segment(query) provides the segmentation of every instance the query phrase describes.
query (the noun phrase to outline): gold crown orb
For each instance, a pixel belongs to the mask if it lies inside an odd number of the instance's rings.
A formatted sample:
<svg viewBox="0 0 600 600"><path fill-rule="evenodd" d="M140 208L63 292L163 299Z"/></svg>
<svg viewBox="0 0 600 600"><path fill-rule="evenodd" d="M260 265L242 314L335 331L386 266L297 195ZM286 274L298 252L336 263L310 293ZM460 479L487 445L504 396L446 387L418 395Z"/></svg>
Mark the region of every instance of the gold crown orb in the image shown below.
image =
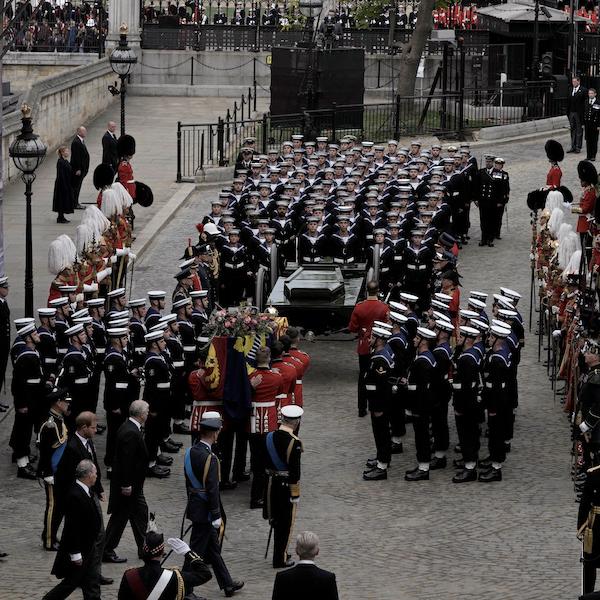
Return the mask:
<svg viewBox="0 0 600 600"><path fill-rule="evenodd" d="M120 26L119 31L121 35L125 34L125 36L128 32L128 26L127 24L123 22Z"/></svg>
<svg viewBox="0 0 600 600"><path fill-rule="evenodd" d="M23 119L24 118L30 118L32 113L32 107L25 103L21 106L21 111Z"/></svg>

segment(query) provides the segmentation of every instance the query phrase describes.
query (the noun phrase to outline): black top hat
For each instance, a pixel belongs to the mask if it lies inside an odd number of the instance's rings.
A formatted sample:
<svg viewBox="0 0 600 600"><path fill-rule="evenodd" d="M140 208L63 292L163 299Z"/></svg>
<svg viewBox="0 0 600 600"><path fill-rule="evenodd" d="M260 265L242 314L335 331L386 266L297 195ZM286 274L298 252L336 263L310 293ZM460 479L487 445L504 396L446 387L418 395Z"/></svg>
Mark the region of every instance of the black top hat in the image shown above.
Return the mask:
<svg viewBox="0 0 600 600"><path fill-rule="evenodd" d="M547 156L550 161L555 162L561 162L564 158L564 150L562 146L558 141L552 139L548 139L545 145L545 151Z"/></svg>
<svg viewBox="0 0 600 600"><path fill-rule="evenodd" d="M110 185L114 182L115 174L110 164L102 163L95 168L93 175L93 184L96 189L99 190Z"/></svg>

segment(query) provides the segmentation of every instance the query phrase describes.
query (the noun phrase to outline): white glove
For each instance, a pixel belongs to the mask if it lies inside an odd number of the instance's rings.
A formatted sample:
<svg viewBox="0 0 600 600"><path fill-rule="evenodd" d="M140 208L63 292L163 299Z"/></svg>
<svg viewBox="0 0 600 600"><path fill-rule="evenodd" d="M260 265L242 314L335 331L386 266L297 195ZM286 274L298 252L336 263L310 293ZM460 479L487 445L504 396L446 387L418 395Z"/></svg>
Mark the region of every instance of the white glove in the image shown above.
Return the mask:
<svg viewBox="0 0 600 600"><path fill-rule="evenodd" d="M117 257L126 256L129 254L129 248L121 248L116 250L116 255Z"/></svg>
<svg viewBox="0 0 600 600"><path fill-rule="evenodd" d="M117 254L113 254L110 259L111 264L115 264L117 261ZM118 250L117 251L118 253Z"/></svg>
<svg viewBox="0 0 600 600"><path fill-rule="evenodd" d="M588 432L591 428L584 420L579 426L580 429L582 433L584 433Z"/></svg>
<svg viewBox="0 0 600 600"><path fill-rule="evenodd" d="M137 257L135 254L129 251L128 255L130 260L135 261Z"/></svg>
<svg viewBox="0 0 600 600"><path fill-rule="evenodd" d="M101 282L108 276L112 273L112 269L113 268L110 267L98 272L96 278L99 284Z"/></svg>
<svg viewBox="0 0 600 600"><path fill-rule="evenodd" d="M559 307L555 305L551 306L552 314L554 314L555 315L559 313Z"/></svg>
<svg viewBox="0 0 600 600"><path fill-rule="evenodd" d="M45 477L44 480L45 482L51 485L54 485L54 477L52 476L47 476L49 477Z"/></svg>
<svg viewBox="0 0 600 600"><path fill-rule="evenodd" d="M188 544L182 540L178 538L168 538L167 542L171 547L175 553L181 555L185 554L191 550Z"/></svg>
<svg viewBox="0 0 600 600"><path fill-rule="evenodd" d="M300 499L301 498L297 497L295 498L290 498L290 502L294 504L298 504Z"/></svg>
<svg viewBox="0 0 600 600"><path fill-rule="evenodd" d="M561 337L561 330L559 329L555 329L557 330L553 330L552 335L552 337L557 339Z"/></svg>
<svg viewBox="0 0 600 600"><path fill-rule="evenodd" d="M215 529L219 529L222 523L222 519L221 518L214 520L211 524Z"/></svg>

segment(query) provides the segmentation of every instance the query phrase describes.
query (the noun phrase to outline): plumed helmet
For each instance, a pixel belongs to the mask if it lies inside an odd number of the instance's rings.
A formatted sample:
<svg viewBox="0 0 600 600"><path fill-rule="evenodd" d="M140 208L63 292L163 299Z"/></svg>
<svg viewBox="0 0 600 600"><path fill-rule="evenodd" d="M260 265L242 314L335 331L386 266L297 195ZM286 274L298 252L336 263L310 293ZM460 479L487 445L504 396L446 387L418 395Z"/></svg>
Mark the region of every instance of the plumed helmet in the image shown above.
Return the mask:
<svg viewBox="0 0 600 600"><path fill-rule="evenodd" d="M130 135L125 134L119 137L117 142L117 146L119 157L130 156L134 156L136 149L136 145L135 138Z"/></svg>
<svg viewBox="0 0 600 600"><path fill-rule="evenodd" d="M547 156L550 161L557 162L561 162L564 158L564 150L562 146L558 141L552 139L548 139L545 145L545 151Z"/></svg>
<svg viewBox="0 0 600 600"><path fill-rule="evenodd" d="M94 168L93 179L93 184L96 189L99 190L112 184L115 178L115 174L111 165L103 163Z"/></svg>
<svg viewBox="0 0 600 600"><path fill-rule="evenodd" d="M153 194L151 188L147 185L140 181L136 181L136 195L135 202L140 205L144 207L148 207L152 205L153 201Z"/></svg>
<svg viewBox="0 0 600 600"><path fill-rule="evenodd" d="M591 161L584 160L579 162L577 169L578 175L582 183L586 183L589 185L596 185L598 182L598 174L595 167Z"/></svg>

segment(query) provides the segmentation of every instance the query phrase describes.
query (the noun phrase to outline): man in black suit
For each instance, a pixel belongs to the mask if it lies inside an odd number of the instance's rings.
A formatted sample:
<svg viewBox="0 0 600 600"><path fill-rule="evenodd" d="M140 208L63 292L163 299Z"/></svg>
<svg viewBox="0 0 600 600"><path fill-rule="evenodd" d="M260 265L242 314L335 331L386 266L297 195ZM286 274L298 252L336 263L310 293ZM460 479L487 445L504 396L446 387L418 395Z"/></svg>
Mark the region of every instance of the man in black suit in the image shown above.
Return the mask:
<svg viewBox="0 0 600 600"><path fill-rule="evenodd" d="M317 598L321 600L338 600L338 592L335 574L317 567L314 560L319 553L319 537L311 531L306 531L298 535L296 542L296 552L300 559L295 567L280 572L276 575L272 597L272 600L303 600L307 598Z"/></svg>
<svg viewBox="0 0 600 600"><path fill-rule="evenodd" d="M585 105L583 118L586 143L587 160L594 161L596 157L597 152L600 123L600 103L598 100L596 91L593 87L588 90L588 98Z"/></svg>
<svg viewBox="0 0 600 600"><path fill-rule="evenodd" d="M51 574L63 580L44 596L42 600L64 600L79 587L82 589L84 600L97 600L101 599L99 577L101 557L97 550L103 527L101 510L98 499L93 490L97 475L96 465L90 460L83 460L76 467L76 480L72 485L67 495L65 505L65 523L59 548Z"/></svg>
<svg viewBox="0 0 600 600"><path fill-rule="evenodd" d="M585 105L587 98L587 89L581 86L580 77L572 77L572 87L570 91L568 102L568 109L567 109L570 126L571 136L571 149L566 152L577 153L581 152L583 134L582 127L583 122Z"/></svg>
<svg viewBox="0 0 600 600"><path fill-rule="evenodd" d="M117 146L117 141L116 130L117 126L114 121L108 121L107 129L102 138L102 147L103 149L102 162L111 166L115 174L117 172L119 157Z"/></svg>
<svg viewBox="0 0 600 600"><path fill-rule="evenodd" d="M143 545L148 522L148 509L143 490L148 464L148 454L141 429L146 421L149 413L149 404L142 400L135 400L129 407L129 419L122 424L117 433L109 498L108 512L111 516L107 525L105 547L103 561L111 563L126 562L126 558L117 557L115 550L118 545L127 522L130 522L135 540L138 547L138 555L142 555Z"/></svg>
<svg viewBox="0 0 600 600"><path fill-rule="evenodd" d="M83 207L79 202L79 196L83 180L89 171L89 167L90 157L85 142L87 131L85 127L81 126L77 129L76 134L71 143L71 157L70 162L72 170L72 184L75 209L83 209Z"/></svg>

